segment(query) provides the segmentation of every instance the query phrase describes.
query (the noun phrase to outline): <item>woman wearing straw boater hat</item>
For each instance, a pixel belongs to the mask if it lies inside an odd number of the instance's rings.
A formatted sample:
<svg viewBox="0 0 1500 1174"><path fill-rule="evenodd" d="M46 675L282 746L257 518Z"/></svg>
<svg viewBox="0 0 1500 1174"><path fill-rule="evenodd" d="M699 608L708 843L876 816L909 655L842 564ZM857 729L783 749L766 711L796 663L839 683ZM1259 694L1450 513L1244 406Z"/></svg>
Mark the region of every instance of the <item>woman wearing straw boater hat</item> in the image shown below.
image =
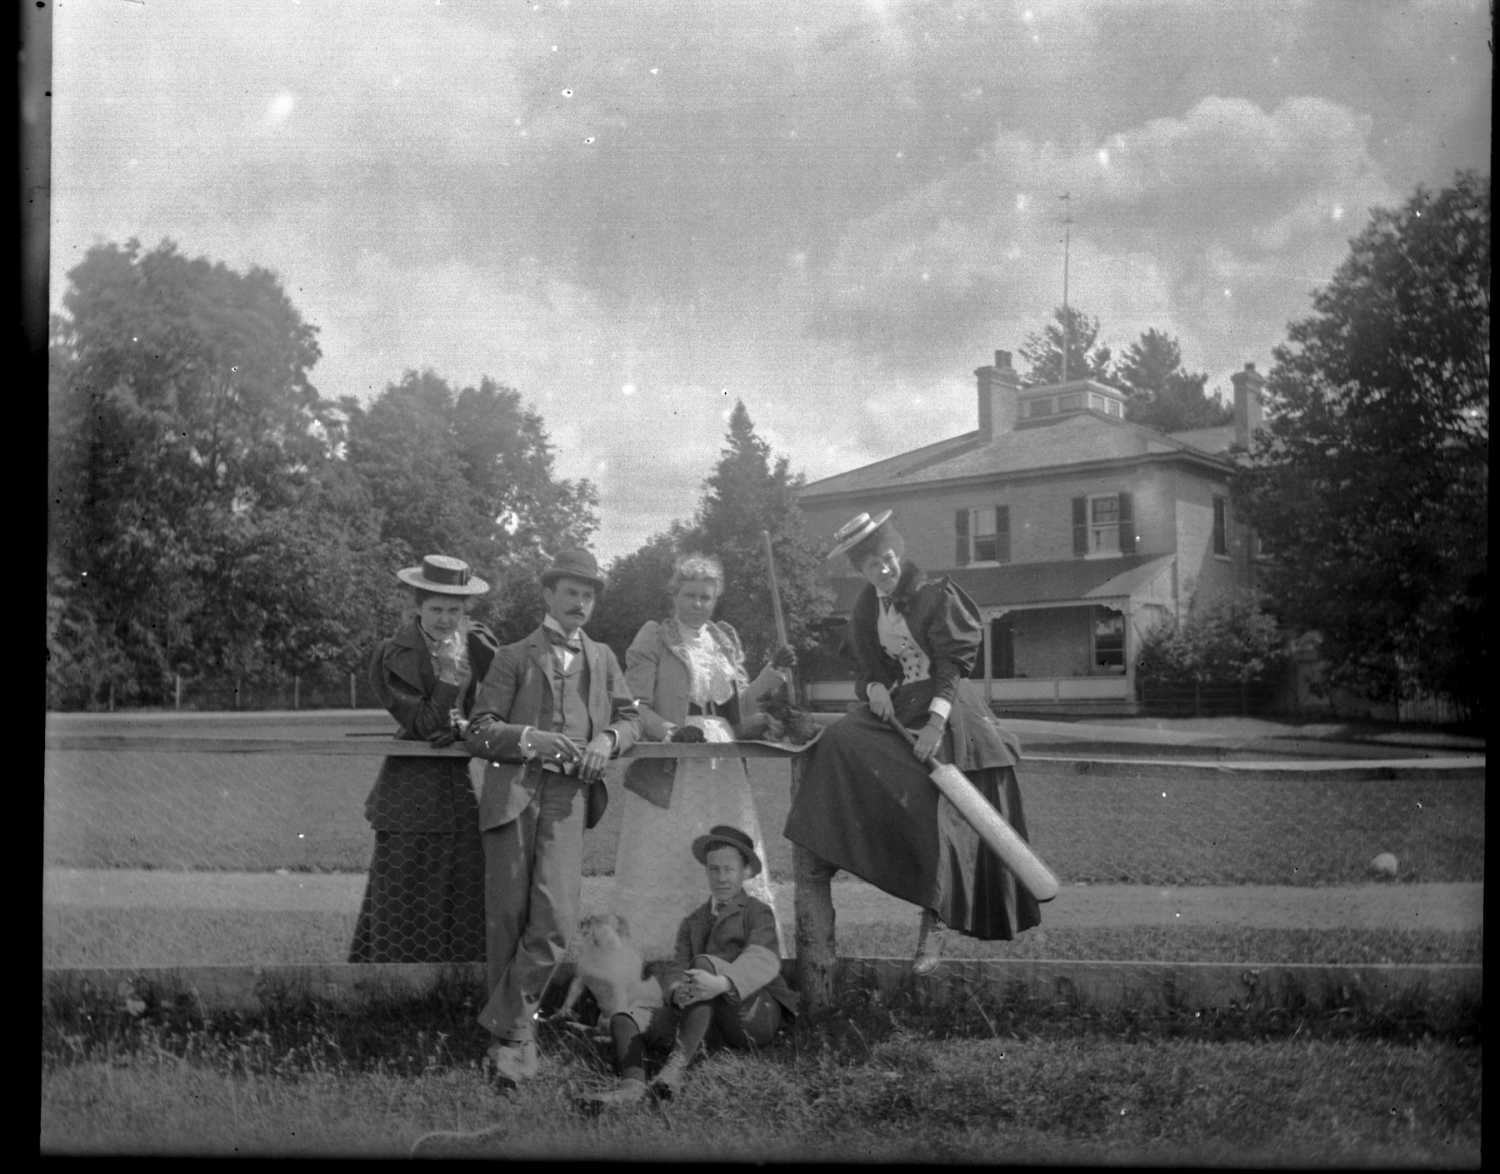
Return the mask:
<svg viewBox="0 0 1500 1174"><path fill-rule="evenodd" d="M350 952L352 962L469 962L485 958L484 867L476 805L465 758L442 756L385 758L364 808L375 835L375 848ZM411 592L412 614L401 628L372 652L368 674L377 695L399 725L397 737L446 747L459 739L475 693L499 646L493 633L466 615L472 600L488 591L489 585L458 558L433 553L395 575Z"/></svg>
<svg viewBox="0 0 1500 1174"><path fill-rule="evenodd" d="M941 956L944 927L985 940L1006 940L1040 922L1039 905L934 785L928 774L930 763L948 763L958 768L1024 839L1026 830L1015 770L1020 744L993 719L982 693L968 678L982 644L981 621L974 601L948 577L931 580L905 555L905 544L888 511L859 514L838 530L829 559L843 558L866 581L852 607L847 639L856 663L855 693L862 703L825 730L804 761L802 779L785 826L785 836L818 858L815 880L825 884L840 867L921 909L914 967L919 974L934 970Z"/></svg>

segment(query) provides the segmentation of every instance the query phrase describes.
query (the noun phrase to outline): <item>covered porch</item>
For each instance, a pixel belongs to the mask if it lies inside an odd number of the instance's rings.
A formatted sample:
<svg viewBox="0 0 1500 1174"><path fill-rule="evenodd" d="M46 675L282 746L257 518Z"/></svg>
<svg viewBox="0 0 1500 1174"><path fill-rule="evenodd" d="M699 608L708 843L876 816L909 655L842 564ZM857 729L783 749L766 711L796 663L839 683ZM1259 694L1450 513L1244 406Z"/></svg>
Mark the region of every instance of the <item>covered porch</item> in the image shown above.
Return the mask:
<svg viewBox="0 0 1500 1174"><path fill-rule="evenodd" d="M1134 667L1142 638L1153 626L1175 614L1175 559L1173 555L1093 559L1002 567L959 569L948 573L975 600L984 621L983 648L970 677L981 685L992 708L999 712L1126 715L1138 712ZM807 699L818 708L839 708L855 699L852 680L810 680Z"/></svg>

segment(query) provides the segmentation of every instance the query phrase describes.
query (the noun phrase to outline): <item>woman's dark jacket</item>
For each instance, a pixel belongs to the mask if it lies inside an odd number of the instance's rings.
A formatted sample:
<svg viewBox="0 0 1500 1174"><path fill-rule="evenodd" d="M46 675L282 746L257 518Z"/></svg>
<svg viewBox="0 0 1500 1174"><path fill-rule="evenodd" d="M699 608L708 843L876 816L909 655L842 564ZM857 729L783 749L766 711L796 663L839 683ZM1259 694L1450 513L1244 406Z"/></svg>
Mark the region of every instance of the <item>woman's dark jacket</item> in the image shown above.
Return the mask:
<svg viewBox="0 0 1500 1174"><path fill-rule="evenodd" d="M872 585L866 584L853 604L847 637L856 665L855 689L857 698L867 702L870 683L884 684L892 695L898 720L912 729L925 723L932 698L946 698L951 705L948 722L952 759L945 752L939 756L962 770L1016 765L1020 755L1019 741L993 721L979 688L968 678L984 642L979 608L961 587L946 576L930 581L916 564L903 559L902 572L892 596L893 606L905 619L915 641L929 659L929 680L901 688L903 677L900 662L885 651L878 636L879 596Z"/></svg>
<svg viewBox="0 0 1500 1174"><path fill-rule="evenodd" d="M500 644L486 626L470 620L468 638L471 677L461 696L457 686L438 681L428 646L417 622L413 620L373 650L369 664L369 678L381 702L399 724L398 739L425 741L433 734L451 728L450 710L457 708L466 716L471 709L478 683L483 679ZM386 757L365 805L365 814L373 830L443 833L477 830L477 809L469 781L466 759L455 757L404 757Z"/></svg>

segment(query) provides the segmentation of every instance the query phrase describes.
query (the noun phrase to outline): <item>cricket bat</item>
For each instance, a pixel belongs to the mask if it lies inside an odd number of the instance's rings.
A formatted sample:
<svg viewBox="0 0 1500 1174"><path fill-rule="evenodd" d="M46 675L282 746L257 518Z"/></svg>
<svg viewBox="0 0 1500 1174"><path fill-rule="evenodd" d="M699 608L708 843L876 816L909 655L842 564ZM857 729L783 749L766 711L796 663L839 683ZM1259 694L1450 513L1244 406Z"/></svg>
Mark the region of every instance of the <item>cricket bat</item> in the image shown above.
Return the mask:
<svg viewBox="0 0 1500 1174"><path fill-rule="evenodd" d="M929 770L929 777L942 793L1027 890L1040 902L1050 901L1057 895L1060 886L1057 877L1014 829L961 771L951 764L932 763ZM890 723L912 744L916 737L893 719Z"/></svg>

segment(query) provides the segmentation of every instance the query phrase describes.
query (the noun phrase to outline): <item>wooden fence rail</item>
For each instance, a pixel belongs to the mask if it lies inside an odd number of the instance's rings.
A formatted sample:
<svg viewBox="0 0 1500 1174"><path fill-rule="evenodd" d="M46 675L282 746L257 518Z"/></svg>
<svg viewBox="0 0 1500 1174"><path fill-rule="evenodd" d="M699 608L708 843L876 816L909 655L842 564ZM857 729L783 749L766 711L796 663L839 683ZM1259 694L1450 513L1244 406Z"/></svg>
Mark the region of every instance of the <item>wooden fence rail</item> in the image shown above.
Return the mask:
<svg viewBox="0 0 1500 1174"><path fill-rule="evenodd" d="M388 731L356 731L337 736L288 737L283 734L239 737L175 735L145 728L135 732L89 732L79 729L50 728L44 735L44 748L49 750L250 755L262 754L371 757L466 758L471 756L460 746L435 748L423 742L393 738ZM813 856L794 844L794 966L798 986L809 1009L829 1006L832 999L836 965L836 949L832 931L834 913L829 878L815 876ZM797 748L759 740L725 743L674 743L638 742L619 757L686 759L719 758L788 758L793 796L801 783L802 752Z"/></svg>

